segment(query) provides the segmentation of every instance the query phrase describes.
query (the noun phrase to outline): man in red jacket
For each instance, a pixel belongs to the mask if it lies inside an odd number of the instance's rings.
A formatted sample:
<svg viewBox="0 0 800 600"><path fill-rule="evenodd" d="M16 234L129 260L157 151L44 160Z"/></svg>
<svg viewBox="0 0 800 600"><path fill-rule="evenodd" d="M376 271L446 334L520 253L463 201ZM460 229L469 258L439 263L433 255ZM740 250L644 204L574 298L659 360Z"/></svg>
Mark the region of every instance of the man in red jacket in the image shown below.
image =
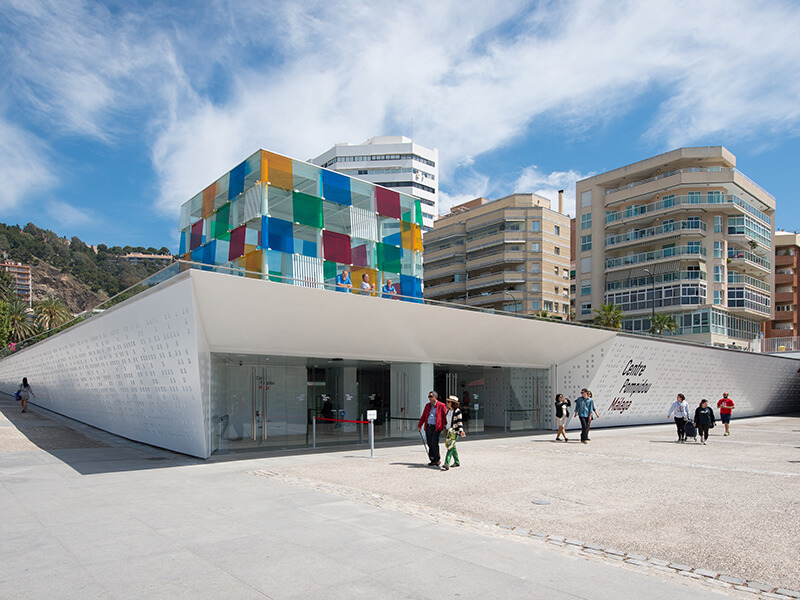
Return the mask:
<svg viewBox="0 0 800 600"><path fill-rule="evenodd" d="M446 423L446 417L447 409L444 403L438 401L438 393L432 390L428 395L429 402L425 407L418 424L418 432L424 426L426 430L426 436L430 461L428 466L440 466L439 436Z"/></svg>

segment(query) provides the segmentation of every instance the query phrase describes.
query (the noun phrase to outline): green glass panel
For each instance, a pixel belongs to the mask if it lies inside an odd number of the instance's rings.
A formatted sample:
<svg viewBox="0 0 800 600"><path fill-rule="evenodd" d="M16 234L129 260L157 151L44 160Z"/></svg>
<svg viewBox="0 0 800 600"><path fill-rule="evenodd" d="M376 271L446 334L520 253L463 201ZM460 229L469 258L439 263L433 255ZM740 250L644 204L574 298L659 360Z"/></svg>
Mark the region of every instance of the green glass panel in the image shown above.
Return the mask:
<svg viewBox="0 0 800 600"><path fill-rule="evenodd" d="M324 261L323 266L323 274L326 281L335 279L337 275L337 263L333 261Z"/></svg>
<svg viewBox="0 0 800 600"><path fill-rule="evenodd" d="M412 211L401 212L401 220L405 222L409 223L413 222L413 218Z"/></svg>
<svg viewBox="0 0 800 600"><path fill-rule="evenodd" d="M281 283L285 281L286 280L282 277L282 273L279 271L269 271L269 280L275 282Z"/></svg>
<svg viewBox="0 0 800 600"><path fill-rule="evenodd" d="M213 237L219 239L229 232L230 210L231 204L228 202L219 208L214 216Z"/></svg>
<svg viewBox="0 0 800 600"><path fill-rule="evenodd" d="M421 203L418 199L414 204L415 218L415 223L421 227L423 224L423 219L422 214Z"/></svg>
<svg viewBox="0 0 800 600"><path fill-rule="evenodd" d="M293 192L293 216L296 223L313 227L317 229L321 229L323 225L322 203L322 199L311 195L300 192Z"/></svg>
<svg viewBox="0 0 800 600"><path fill-rule="evenodd" d="M381 270L397 273L401 272L401 262L403 254L402 248L382 243L377 243L377 250L378 268Z"/></svg>

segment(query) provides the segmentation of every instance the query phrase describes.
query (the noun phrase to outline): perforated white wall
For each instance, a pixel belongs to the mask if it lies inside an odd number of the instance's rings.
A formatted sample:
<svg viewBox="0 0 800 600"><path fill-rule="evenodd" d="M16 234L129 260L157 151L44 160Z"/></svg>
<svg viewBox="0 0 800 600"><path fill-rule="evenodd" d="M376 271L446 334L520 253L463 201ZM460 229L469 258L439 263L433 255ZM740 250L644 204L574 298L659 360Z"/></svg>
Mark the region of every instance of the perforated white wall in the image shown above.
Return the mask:
<svg viewBox="0 0 800 600"><path fill-rule="evenodd" d="M184 278L139 295L132 302L121 304L53 337L0 362L0 389L12 393L26 376L36 395L34 403L64 415L125 437L192 455L204 457L208 455L192 289L190 278Z"/></svg>
<svg viewBox="0 0 800 600"><path fill-rule="evenodd" d="M704 397L716 408L716 401L727 391L736 404L734 418L783 412L796 409L800 390L800 361L750 353L621 336L558 366L559 391L575 399L583 386L591 390L600 417L592 427L665 422L669 407L679 392L684 394L692 411ZM578 426L573 418L571 426Z"/></svg>

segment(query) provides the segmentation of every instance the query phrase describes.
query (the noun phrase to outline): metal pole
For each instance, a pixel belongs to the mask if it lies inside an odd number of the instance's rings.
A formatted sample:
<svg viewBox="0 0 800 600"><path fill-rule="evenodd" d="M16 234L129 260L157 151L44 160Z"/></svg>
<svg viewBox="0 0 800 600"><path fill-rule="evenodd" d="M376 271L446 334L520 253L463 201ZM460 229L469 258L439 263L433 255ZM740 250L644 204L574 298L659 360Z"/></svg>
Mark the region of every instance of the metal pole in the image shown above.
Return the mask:
<svg viewBox="0 0 800 600"><path fill-rule="evenodd" d="M363 423L359 423L359 444L362 444L363 442Z"/></svg>
<svg viewBox="0 0 800 600"><path fill-rule="evenodd" d="M370 419L369 426L369 433L370 453L370 458L374 458L374 421Z"/></svg>
<svg viewBox="0 0 800 600"><path fill-rule="evenodd" d="M508 414L509 416L508 410L505 410L504 413L504 433L507 433L508 431Z"/></svg>
<svg viewBox="0 0 800 600"><path fill-rule="evenodd" d="M312 417L312 448L316 450L316 420L317 422L316 416Z"/></svg>

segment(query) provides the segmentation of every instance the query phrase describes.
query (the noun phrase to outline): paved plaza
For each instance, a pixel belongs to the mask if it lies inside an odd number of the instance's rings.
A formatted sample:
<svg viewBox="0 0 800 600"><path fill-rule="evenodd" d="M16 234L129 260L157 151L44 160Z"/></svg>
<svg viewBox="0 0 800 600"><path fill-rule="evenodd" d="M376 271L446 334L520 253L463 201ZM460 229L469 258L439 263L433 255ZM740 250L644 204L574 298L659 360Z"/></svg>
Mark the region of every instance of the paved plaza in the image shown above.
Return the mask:
<svg viewBox="0 0 800 600"><path fill-rule="evenodd" d="M554 433L498 438L468 438L458 444L463 467L442 473L427 466L421 443L377 448L374 460L365 449L226 456L202 461L131 442L32 407L26 415L9 399L0 402L0 598L520 598L784 598L800 596L798 532L800 522L800 417L780 416L734 421L729 439L716 428L708 445L673 443L674 425L665 425L592 431L590 444L553 442Z"/></svg>

